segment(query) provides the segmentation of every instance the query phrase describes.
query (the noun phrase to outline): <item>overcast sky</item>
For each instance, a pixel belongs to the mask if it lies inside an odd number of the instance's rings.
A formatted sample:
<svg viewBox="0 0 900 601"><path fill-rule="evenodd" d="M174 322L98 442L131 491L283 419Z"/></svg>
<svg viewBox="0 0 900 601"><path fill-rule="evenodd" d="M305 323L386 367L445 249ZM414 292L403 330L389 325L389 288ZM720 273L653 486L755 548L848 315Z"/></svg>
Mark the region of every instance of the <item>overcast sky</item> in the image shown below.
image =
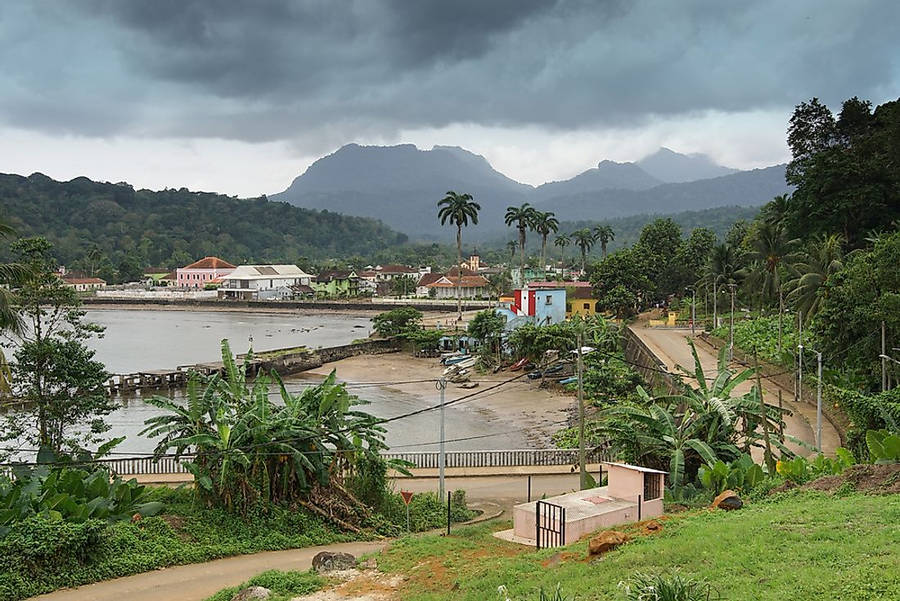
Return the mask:
<svg viewBox="0 0 900 601"><path fill-rule="evenodd" d="M895 0L722 1L342 0L36 0L0 3L0 171L28 174L38 170L60 180L82 175L157 189L180 186L247 196L281 191L315 159L347 143L375 144L458 145L485 156L501 172L531 184L570 177L603 159L636 160L664 145L680 152L705 152L724 165L745 169L786 161L785 128L794 104L816 95L837 110L841 100L857 95L877 103L897 98L900 87L900 3Z"/></svg>

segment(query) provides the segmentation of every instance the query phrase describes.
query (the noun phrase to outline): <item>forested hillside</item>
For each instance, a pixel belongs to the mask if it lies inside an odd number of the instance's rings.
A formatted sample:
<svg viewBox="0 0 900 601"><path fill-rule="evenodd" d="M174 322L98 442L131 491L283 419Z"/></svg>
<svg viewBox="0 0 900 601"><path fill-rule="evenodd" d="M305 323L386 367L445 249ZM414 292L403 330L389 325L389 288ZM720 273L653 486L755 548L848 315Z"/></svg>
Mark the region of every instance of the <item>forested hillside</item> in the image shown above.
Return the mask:
<svg viewBox="0 0 900 601"><path fill-rule="evenodd" d="M356 255L370 255L394 245L406 243L407 237L374 220L300 208L263 198L241 199L218 194L169 189L161 191L137 190L126 184L98 183L82 177L68 182L58 182L38 173L28 177L0 174L0 218L13 226L19 236L44 236L53 243L56 257L62 264L83 268L88 261L97 272L130 271L151 265L171 267L184 265L202 256L216 255L232 262L299 262L303 257L315 260Z"/></svg>

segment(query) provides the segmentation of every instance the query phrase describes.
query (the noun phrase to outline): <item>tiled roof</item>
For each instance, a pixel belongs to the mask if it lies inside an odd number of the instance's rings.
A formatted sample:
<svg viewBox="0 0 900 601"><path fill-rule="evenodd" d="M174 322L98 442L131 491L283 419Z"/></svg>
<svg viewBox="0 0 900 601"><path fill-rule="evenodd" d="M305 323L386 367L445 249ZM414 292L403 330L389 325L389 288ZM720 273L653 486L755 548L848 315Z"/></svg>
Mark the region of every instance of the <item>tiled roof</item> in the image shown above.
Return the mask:
<svg viewBox="0 0 900 601"><path fill-rule="evenodd" d="M478 272L464 267L460 268L455 266L449 269L446 275L451 276L456 276L461 272L463 276L467 276L478 275Z"/></svg>
<svg viewBox="0 0 900 601"><path fill-rule="evenodd" d="M527 284L529 288L565 288L569 287L574 288L590 288L592 284L588 281L534 281Z"/></svg>
<svg viewBox="0 0 900 601"><path fill-rule="evenodd" d="M105 280L98 278L92 278L90 277L86 278L64 277L63 281L68 284L106 284Z"/></svg>
<svg viewBox="0 0 900 601"><path fill-rule="evenodd" d="M417 286L427 286L434 283L443 277L444 277L444 274L438 273L427 273L422 275L417 284Z"/></svg>
<svg viewBox="0 0 900 601"><path fill-rule="evenodd" d="M229 263L217 257L206 257L183 268L184 269L234 269L236 266Z"/></svg>
<svg viewBox="0 0 900 601"><path fill-rule="evenodd" d="M342 280L351 278L356 275L354 271L330 270L319 273L315 278L317 283L325 283L334 280Z"/></svg>
<svg viewBox="0 0 900 601"><path fill-rule="evenodd" d="M578 287L573 290L569 298L576 299L591 299L594 297L592 296L593 290L589 287Z"/></svg>
<svg viewBox="0 0 900 601"><path fill-rule="evenodd" d="M403 265L395 264L387 265L381 267L380 272L383 273L418 273L418 269Z"/></svg>

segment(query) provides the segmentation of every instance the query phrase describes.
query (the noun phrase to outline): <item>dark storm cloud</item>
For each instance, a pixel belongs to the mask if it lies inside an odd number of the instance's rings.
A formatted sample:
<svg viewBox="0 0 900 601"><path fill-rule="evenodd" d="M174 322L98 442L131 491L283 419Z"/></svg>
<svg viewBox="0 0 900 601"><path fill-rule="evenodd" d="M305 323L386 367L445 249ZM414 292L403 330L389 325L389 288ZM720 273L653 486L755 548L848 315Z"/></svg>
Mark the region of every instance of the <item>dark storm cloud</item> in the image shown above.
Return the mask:
<svg viewBox="0 0 900 601"><path fill-rule="evenodd" d="M91 0L0 6L0 119L22 127L93 135L131 133L264 140L340 140L359 136L361 132L389 135L401 128L438 127L453 123L570 128L633 125L654 116L675 117L709 110L740 111L789 107L815 94L832 103L850 96L895 96L900 76L895 27L900 18L897 2L732 2L464 0L279 1Z"/></svg>

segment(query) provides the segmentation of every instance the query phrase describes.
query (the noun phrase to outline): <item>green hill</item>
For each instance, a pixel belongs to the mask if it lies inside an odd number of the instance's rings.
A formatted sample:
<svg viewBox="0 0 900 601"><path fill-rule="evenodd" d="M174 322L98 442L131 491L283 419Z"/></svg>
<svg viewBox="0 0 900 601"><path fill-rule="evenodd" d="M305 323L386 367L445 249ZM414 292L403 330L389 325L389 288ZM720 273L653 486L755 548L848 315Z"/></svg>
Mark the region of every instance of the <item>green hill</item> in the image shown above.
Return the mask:
<svg viewBox="0 0 900 601"><path fill-rule="evenodd" d="M642 536L638 527L625 527L636 539L592 562L587 559L587 539L563 548L538 551L491 537L496 524L459 529L451 536L406 537L378 557L378 569L390 575L402 575L402 585L393 598L415 601L478 601L498 599L497 587L507 586L509 598L515 601L538 601L540 588L549 593L559 584L567 600L617 600L626 598L618 585L639 574L678 574L710 583L709 599L769 601L883 600L900 598L900 529L900 496L838 495L809 492L793 492L748 505L734 512L704 510L665 517L660 533Z"/></svg>
<svg viewBox="0 0 900 601"><path fill-rule="evenodd" d="M159 191L135 190L127 184L99 183L83 177L61 183L38 173L28 177L0 174L0 217L14 227L20 236L44 236L54 244L57 259L63 264L78 267L93 248L98 248L102 256L98 262L118 268L123 261L138 266L181 266L203 256L215 255L232 262L295 262L371 254L406 242L408 236L395 232L377 220L301 208L261 198L243 199L212 193L170 189Z"/></svg>

